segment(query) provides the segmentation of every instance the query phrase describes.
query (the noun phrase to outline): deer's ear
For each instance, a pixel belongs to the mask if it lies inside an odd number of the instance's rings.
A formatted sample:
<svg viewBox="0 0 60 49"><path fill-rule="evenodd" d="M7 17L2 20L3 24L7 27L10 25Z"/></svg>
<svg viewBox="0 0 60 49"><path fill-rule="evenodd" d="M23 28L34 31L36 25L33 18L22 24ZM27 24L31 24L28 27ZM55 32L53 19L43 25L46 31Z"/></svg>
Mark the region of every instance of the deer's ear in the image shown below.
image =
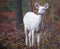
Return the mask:
<svg viewBox="0 0 60 49"><path fill-rule="evenodd" d="M35 8L39 9L40 6L39 3L35 3Z"/></svg>
<svg viewBox="0 0 60 49"><path fill-rule="evenodd" d="M48 9L49 8L49 4L47 3L44 5L45 9Z"/></svg>

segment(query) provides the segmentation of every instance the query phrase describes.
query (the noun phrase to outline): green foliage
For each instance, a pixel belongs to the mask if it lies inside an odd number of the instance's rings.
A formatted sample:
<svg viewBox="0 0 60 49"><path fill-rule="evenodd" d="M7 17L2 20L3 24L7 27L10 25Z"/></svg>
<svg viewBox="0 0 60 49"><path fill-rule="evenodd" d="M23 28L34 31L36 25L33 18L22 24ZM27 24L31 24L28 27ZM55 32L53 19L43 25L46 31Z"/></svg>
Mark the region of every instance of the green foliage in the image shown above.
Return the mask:
<svg viewBox="0 0 60 49"><path fill-rule="evenodd" d="M22 0L22 9L24 13L28 11L28 0Z"/></svg>
<svg viewBox="0 0 60 49"><path fill-rule="evenodd" d="M0 7L0 12L4 10L4 8Z"/></svg>
<svg viewBox="0 0 60 49"><path fill-rule="evenodd" d="M15 9L13 5L13 1L12 0L8 0L6 3L5 10L10 11L14 11Z"/></svg>

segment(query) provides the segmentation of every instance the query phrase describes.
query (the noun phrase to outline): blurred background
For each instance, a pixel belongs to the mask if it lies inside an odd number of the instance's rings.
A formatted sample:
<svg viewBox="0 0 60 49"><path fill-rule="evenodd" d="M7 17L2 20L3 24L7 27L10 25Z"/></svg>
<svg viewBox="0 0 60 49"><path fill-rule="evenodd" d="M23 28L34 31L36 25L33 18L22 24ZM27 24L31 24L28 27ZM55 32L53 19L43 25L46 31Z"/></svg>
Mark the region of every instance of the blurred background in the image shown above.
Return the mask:
<svg viewBox="0 0 60 49"><path fill-rule="evenodd" d="M35 7L35 3L37 2L41 5L43 6L46 2L47 3L49 4L49 8L46 13L43 19L43 27L41 27L41 38L40 45L40 49L60 49L60 0L0 0L0 49L31 49L29 46L25 46L25 38L23 24L23 16L24 16L26 12L31 11L37 14L37 9ZM33 49L37 49L36 42L36 38L35 40L35 44L34 47L31 48Z"/></svg>

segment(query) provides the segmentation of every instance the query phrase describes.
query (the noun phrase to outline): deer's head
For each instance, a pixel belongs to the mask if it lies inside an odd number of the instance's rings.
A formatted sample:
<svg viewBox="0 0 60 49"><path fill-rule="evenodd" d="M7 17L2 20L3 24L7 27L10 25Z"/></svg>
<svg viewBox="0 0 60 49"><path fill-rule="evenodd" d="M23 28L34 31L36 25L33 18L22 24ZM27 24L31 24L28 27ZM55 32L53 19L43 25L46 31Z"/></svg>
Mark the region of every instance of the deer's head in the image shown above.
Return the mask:
<svg viewBox="0 0 60 49"><path fill-rule="evenodd" d="M38 14L43 14L47 11L45 10L48 9L49 5L47 2L44 6L39 5L39 3L35 3L35 6L38 10Z"/></svg>

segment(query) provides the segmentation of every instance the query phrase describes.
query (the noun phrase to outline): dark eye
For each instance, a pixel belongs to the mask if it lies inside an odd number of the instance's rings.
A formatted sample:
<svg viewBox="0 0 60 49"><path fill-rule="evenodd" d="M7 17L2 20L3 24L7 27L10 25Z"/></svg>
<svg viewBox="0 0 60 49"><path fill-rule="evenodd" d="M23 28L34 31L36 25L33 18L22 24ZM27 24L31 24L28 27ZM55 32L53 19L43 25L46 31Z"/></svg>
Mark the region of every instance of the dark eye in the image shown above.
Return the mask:
<svg viewBox="0 0 60 49"><path fill-rule="evenodd" d="M44 9L43 9L41 10L46 10Z"/></svg>

